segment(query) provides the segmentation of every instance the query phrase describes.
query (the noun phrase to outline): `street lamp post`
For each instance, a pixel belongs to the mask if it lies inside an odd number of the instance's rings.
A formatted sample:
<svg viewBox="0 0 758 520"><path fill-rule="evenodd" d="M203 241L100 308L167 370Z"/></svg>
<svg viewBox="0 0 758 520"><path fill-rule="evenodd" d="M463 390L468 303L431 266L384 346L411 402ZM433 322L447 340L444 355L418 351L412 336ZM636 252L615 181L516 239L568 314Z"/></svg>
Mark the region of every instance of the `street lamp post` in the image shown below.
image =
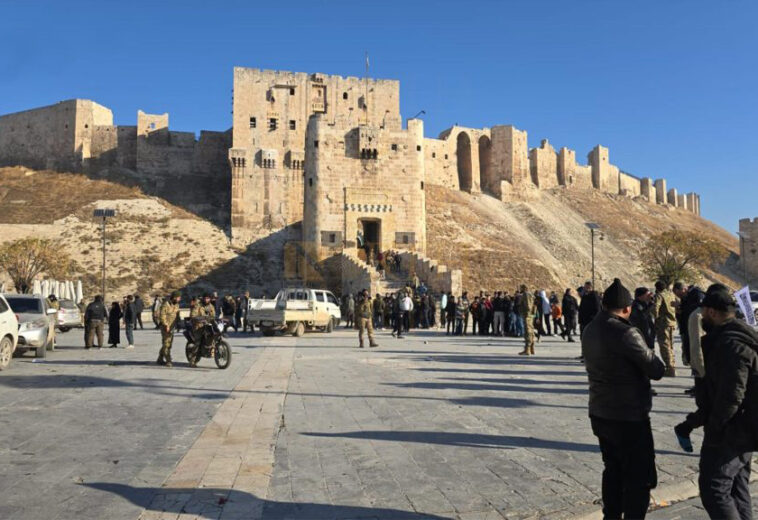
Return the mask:
<svg viewBox="0 0 758 520"><path fill-rule="evenodd" d="M592 269L592 281L593 291L595 288L595 235L595 231L601 228L597 223L591 222L586 222L585 225L590 229L591 235L591 247Z"/></svg>
<svg viewBox="0 0 758 520"><path fill-rule="evenodd" d="M106 220L109 217L115 217L115 209L95 209L92 216L102 218L102 293L103 301L106 301L105 289L106 285L106 234L105 236Z"/></svg>

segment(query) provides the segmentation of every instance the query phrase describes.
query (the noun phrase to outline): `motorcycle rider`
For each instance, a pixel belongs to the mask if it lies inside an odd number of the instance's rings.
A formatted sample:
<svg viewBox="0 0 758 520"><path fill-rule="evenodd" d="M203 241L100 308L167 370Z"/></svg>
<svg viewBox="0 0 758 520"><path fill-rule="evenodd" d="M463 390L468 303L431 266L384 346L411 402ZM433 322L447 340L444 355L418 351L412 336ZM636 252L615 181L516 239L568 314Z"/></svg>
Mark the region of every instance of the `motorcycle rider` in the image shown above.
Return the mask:
<svg viewBox="0 0 758 520"><path fill-rule="evenodd" d="M190 316L193 329L192 335L195 343L199 348L202 348L204 339L203 331L203 327L209 320L213 320L215 317L215 310L214 306L211 302L211 294L205 293L200 301L191 309ZM196 366L197 360L193 361L190 366Z"/></svg>

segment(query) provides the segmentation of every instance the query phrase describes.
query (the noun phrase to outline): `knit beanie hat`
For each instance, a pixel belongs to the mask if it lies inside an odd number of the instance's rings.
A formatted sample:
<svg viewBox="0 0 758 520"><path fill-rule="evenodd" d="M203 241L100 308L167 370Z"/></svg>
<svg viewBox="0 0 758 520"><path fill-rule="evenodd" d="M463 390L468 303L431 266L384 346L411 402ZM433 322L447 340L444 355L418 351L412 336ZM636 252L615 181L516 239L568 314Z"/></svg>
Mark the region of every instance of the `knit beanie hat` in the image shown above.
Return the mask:
<svg viewBox="0 0 758 520"><path fill-rule="evenodd" d="M628 289L624 287L619 278L615 278L612 284L605 290L602 301L603 306L609 309L622 309L631 305L632 301L632 296Z"/></svg>

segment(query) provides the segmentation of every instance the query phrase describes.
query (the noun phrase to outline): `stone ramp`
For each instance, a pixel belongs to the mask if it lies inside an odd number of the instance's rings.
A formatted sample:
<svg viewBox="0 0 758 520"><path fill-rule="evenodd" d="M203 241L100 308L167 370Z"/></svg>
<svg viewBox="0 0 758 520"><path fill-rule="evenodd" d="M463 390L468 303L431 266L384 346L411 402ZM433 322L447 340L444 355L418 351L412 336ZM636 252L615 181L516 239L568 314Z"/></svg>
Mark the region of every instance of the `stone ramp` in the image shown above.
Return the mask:
<svg viewBox="0 0 758 520"><path fill-rule="evenodd" d="M219 408L213 418L162 486L162 492L154 496L149 506L140 516L140 520L177 520L217 518L221 520L252 519L260 518L274 464L274 448L282 419L282 410L293 361L294 347L266 348L239 383L230 396Z"/></svg>

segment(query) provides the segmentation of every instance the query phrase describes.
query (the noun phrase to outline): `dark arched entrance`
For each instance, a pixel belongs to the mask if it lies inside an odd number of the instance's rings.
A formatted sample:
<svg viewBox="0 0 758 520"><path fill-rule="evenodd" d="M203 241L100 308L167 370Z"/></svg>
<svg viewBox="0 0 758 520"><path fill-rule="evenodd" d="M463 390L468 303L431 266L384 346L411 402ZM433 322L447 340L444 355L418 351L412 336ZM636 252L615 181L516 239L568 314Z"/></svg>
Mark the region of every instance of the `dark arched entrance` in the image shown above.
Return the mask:
<svg viewBox="0 0 758 520"><path fill-rule="evenodd" d="M471 145L471 141L469 137L465 132L460 132L457 137L457 145L456 149L457 161L457 167L459 182L459 187L461 191L471 192L472 188L472 166Z"/></svg>
<svg viewBox="0 0 758 520"><path fill-rule="evenodd" d="M482 192L492 194L494 190L494 179L492 178L491 157L491 141L487 135L480 137L478 144L480 179L480 188Z"/></svg>

